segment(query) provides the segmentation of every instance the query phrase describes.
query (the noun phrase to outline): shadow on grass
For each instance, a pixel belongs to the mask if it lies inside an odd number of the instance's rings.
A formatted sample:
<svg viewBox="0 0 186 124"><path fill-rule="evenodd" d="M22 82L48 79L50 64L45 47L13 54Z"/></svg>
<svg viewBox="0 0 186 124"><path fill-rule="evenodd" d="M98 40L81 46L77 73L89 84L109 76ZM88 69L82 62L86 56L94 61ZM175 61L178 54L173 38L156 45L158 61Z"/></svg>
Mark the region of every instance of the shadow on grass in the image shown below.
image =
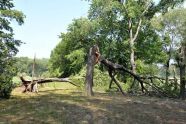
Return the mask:
<svg viewBox="0 0 186 124"><path fill-rule="evenodd" d="M39 124L42 123L46 123L77 124L81 124L85 123L92 124L96 123L101 124L131 124L135 123L139 124L143 124L172 123L177 124L186 123L186 106L184 106L185 103L180 104L181 101L176 102L163 100L159 99L150 99L142 97L124 97L116 94L114 95L110 95L103 93L96 93L94 97L87 97L81 94L83 92L71 92L67 94L62 93L66 90L57 89L59 90L51 90L43 91L36 95L28 97L27 98L15 96L11 100L0 101L0 123L24 123L28 124L31 123L35 123Z"/></svg>

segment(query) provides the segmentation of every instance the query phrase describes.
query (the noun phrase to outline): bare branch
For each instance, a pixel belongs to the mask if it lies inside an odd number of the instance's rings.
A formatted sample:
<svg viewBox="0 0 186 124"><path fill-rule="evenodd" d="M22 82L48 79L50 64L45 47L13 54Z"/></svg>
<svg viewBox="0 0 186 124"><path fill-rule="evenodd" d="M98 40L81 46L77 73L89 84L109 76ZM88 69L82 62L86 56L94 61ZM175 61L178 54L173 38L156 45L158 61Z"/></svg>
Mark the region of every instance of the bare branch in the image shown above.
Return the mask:
<svg viewBox="0 0 186 124"><path fill-rule="evenodd" d="M135 41L139 33L140 27L141 27L142 19L140 18L136 32L132 40Z"/></svg>

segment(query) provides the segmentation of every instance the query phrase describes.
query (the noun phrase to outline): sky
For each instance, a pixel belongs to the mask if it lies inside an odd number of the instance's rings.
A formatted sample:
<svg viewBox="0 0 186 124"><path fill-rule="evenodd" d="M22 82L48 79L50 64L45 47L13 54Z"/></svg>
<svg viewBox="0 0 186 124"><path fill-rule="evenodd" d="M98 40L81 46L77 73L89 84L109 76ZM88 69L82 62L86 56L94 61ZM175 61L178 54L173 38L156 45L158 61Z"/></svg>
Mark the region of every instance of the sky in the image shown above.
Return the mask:
<svg viewBox="0 0 186 124"><path fill-rule="evenodd" d="M16 56L23 56L31 58L33 58L35 53L37 58L49 58L51 52L60 41L61 40L57 37L62 33L60 32L66 32L68 25L71 24L73 19L83 17L87 17L89 7L89 3L87 1L83 0L14 0L15 9L22 11L26 16L25 21L25 22L22 26L18 26L16 23L13 23L14 32L15 34L15 38L20 40L25 43L23 44L19 47L19 52ZM186 6L186 1L184 4L185 8ZM157 1L159 0L154 0Z"/></svg>
<svg viewBox="0 0 186 124"><path fill-rule="evenodd" d="M35 53L37 58L49 58L50 56L51 50L55 48L55 46L59 43L60 39L58 37L61 33L62 32L66 32L68 25L73 22L72 21L73 19L82 17L86 17L88 12L89 7L89 3L87 1L83 0L14 0L15 9L22 11L26 16L25 21L25 23L21 26L19 26L15 23L13 23L14 32L15 34L15 38L20 40L26 44L22 44L19 48L19 52L16 56L26 56L32 58L33 58Z"/></svg>

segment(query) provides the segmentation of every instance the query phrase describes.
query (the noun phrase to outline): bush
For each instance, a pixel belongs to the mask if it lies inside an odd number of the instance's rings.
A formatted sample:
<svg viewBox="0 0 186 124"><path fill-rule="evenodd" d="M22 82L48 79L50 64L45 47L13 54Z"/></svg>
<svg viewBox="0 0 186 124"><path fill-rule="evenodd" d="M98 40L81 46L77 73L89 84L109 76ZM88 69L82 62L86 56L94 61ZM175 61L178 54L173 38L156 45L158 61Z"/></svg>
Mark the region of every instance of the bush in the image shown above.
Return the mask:
<svg viewBox="0 0 186 124"><path fill-rule="evenodd" d="M7 73L3 73L1 74L0 75L0 98L9 98L11 94L11 92L13 88L12 76L10 75L5 74Z"/></svg>
<svg viewBox="0 0 186 124"><path fill-rule="evenodd" d="M6 63L2 64L1 63L0 72L1 70L0 75L0 98L9 98L11 94L11 92L14 86L13 83L12 79L13 77L16 73L16 69L14 65L14 61L12 59L8 59L10 60L6 61Z"/></svg>
<svg viewBox="0 0 186 124"><path fill-rule="evenodd" d="M2 83L1 82L0 89L0 98L6 98L6 99L10 98L11 92L13 88L13 85L11 80L10 82Z"/></svg>

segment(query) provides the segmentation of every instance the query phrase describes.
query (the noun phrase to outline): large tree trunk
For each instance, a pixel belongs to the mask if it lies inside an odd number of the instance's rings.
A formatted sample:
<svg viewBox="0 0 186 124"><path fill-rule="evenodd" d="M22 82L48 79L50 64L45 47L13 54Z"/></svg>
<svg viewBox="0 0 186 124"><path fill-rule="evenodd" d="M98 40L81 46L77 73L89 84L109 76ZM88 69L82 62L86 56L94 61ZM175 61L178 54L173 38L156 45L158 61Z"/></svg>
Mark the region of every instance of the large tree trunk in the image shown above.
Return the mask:
<svg viewBox="0 0 186 124"><path fill-rule="evenodd" d="M180 98L185 99L185 94L186 90L185 92L186 78L186 74L185 76L186 72L185 74L186 66L186 45L184 44L183 43L179 50L178 59L177 59L180 70L180 96L179 94Z"/></svg>
<svg viewBox="0 0 186 124"><path fill-rule="evenodd" d="M170 64L170 59L168 59L165 66L166 68L166 72L165 77L166 75L165 80L165 84L168 85L170 72L169 71L169 64L170 66L169 62Z"/></svg>
<svg viewBox="0 0 186 124"><path fill-rule="evenodd" d="M87 70L86 74L85 85L86 94L87 96L91 96L95 95L93 93L92 86L93 88L93 79L94 65L96 61L96 52L97 52L99 51L98 46L95 45L91 48L90 48L88 56Z"/></svg>
<svg viewBox="0 0 186 124"><path fill-rule="evenodd" d="M185 65L181 66L180 67L180 98L185 99L185 88L186 80L185 75L186 77L185 72Z"/></svg>

